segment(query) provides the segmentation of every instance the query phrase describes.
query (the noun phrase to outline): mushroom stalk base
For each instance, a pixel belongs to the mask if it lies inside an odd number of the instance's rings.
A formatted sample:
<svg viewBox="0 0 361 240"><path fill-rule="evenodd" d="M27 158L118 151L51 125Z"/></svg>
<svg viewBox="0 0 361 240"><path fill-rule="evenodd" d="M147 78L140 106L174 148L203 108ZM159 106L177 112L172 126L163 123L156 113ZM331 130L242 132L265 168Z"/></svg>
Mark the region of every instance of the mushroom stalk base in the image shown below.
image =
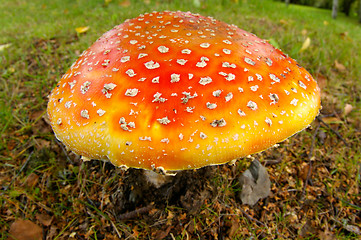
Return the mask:
<svg viewBox="0 0 361 240"><path fill-rule="evenodd" d="M159 188L165 184L171 181L173 176L175 176L175 174L169 175L160 174L155 172L151 170L144 170L144 175L149 183L153 184L156 188Z"/></svg>

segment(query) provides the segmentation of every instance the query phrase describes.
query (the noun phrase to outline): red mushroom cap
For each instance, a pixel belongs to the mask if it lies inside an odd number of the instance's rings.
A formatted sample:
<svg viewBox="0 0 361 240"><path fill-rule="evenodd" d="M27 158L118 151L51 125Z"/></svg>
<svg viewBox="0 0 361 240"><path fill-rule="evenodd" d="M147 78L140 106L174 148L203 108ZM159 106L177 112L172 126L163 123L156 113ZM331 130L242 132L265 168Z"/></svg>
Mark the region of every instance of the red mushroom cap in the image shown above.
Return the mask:
<svg viewBox="0 0 361 240"><path fill-rule="evenodd" d="M265 41L250 33L212 18L184 12L155 12L139 16L113 28L102 36L87 50L83 53L62 78L51 94L48 106L48 114L54 131L58 139L76 153L92 159L109 159L114 165L148 169L178 170L225 163L237 158L266 149L307 127L318 113L320 106L320 90L311 75L293 60Z"/></svg>

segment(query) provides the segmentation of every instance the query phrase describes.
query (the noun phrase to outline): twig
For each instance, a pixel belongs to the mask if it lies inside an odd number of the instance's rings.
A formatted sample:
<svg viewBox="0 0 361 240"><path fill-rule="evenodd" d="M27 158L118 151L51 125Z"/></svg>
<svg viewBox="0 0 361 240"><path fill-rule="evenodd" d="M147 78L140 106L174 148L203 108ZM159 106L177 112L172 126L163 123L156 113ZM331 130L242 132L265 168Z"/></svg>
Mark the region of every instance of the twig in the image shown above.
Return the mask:
<svg viewBox="0 0 361 240"><path fill-rule="evenodd" d="M277 158L279 159L271 160L264 160L264 165L266 166L271 165L275 165L282 162L283 159L281 158Z"/></svg>
<svg viewBox="0 0 361 240"><path fill-rule="evenodd" d="M50 213L53 213L53 210L45 205L39 201L38 201L31 195L26 192L24 192L27 198L28 199L33 202L37 205L45 210Z"/></svg>
<svg viewBox="0 0 361 240"><path fill-rule="evenodd" d="M316 117L318 121L319 121L329 129L342 141L343 141L343 142L347 147L349 146L345 139L335 130L330 127L330 125L329 125L325 122L323 121L321 116L318 116Z"/></svg>
<svg viewBox="0 0 361 240"><path fill-rule="evenodd" d="M312 140L309 153L308 156L309 162L312 159L313 155L314 148L315 144L316 136L319 130L320 126L319 124L316 128L312 138Z"/></svg>
<svg viewBox="0 0 361 240"><path fill-rule="evenodd" d="M309 166L305 182L303 188L301 198L303 198L307 187L310 180L312 169L312 160L314 147L317 133L318 133L320 125L318 125L313 135L312 142L310 148L310 150L308 156L308 164Z"/></svg>
<svg viewBox="0 0 361 240"><path fill-rule="evenodd" d="M29 155L25 162L22 166L21 168L14 178L18 177L23 170L25 169L28 164L30 160L32 155L33 155L34 151L32 151Z"/></svg>
<svg viewBox="0 0 361 240"><path fill-rule="evenodd" d="M346 223L343 223L332 216L331 215L331 219L343 227L344 229L357 235L361 235L361 232L359 227L355 225L351 225Z"/></svg>
<svg viewBox="0 0 361 240"><path fill-rule="evenodd" d="M304 184L302 192L301 199L303 199L306 191L307 185L308 187L308 183L310 180L311 171L312 167L312 162L313 161L309 160L309 166L307 174L306 179L304 182Z"/></svg>
<svg viewBox="0 0 361 240"><path fill-rule="evenodd" d="M118 220L124 220L131 219L148 212L153 208L154 203L152 203L144 207L122 214L118 216Z"/></svg>
<svg viewBox="0 0 361 240"><path fill-rule="evenodd" d="M245 210L241 209L239 210L245 215L248 220L253 221L263 226L267 226L265 224L256 219L255 219L244 211Z"/></svg>
<svg viewBox="0 0 361 240"><path fill-rule="evenodd" d="M161 225L168 221L167 219L161 219L163 220L159 220L153 224L149 226L151 228L156 226Z"/></svg>
<svg viewBox="0 0 361 240"><path fill-rule="evenodd" d="M55 142L59 145L66 157L69 163L71 163L73 166L74 162L69 158L68 154L66 150L60 141L56 138L55 137Z"/></svg>
<svg viewBox="0 0 361 240"><path fill-rule="evenodd" d="M117 234L119 238L120 240L121 238L122 237L115 224L112 220L109 219L109 220Z"/></svg>

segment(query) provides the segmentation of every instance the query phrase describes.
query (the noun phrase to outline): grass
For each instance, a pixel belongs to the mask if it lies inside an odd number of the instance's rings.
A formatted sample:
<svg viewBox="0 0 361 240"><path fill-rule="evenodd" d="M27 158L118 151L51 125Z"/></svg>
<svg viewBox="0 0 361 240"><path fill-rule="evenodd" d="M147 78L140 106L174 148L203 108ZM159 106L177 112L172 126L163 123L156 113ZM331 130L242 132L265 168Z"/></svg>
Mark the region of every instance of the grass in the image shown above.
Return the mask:
<svg viewBox="0 0 361 240"><path fill-rule="evenodd" d="M263 0L251 1L244 0L202 1L200 7L193 1L168 1L164 0L124 1L41 1L7 0L0 5L0 45L10 44L0 52L0 185L3 190L0 194L0 239L6 239L11 225L17 219L28 219L42 227L47 235L54 239L68 239L72 236L77 239L110 239L118 237L141 239L159 238L172 239L198 239L225 236L232 238L322 238L326 236L342 239L355 239L361 226L360 168L361 160L360 110L361 74L361 25L354 19L340 15L337 20L331 19L331 11L292 5L287 8L283 3ZM160 11L165 9L197 12L234 24L272 42L308 69L317 80L322 89L322 122L316 120L310 128L281 143L280 147L267 150L255 156L267 163L272 183L272 195L251 208L241 204L237 197L240 190L236 180L249 164L249 160L240 160L235 167L223 166L214 167L213 177L203 177L204 199L198 199L201 207L197 209L187 208L186 202L177 200L151 205L150 210L134 218L120 220L116 208L116 201L129 190L125 185L128 174L100 161L82 162L79 157L66 151L63 146L55 141L51 129L44 119L48 95L62 75L83 51L103 33L126 19L155 10ZM75 27L90 26L85 34L76 33ZM49 225L38 217L43 213L53 219ZM311 40L310 46L303 51L299 51L307 37ZM345 115L345 104L351 104L354 110ZM137 210L148 207L145 201L139 204ZM308 168L312 170L309 180L307 176ZM336 133L340 133L347 146Z"/></svg>

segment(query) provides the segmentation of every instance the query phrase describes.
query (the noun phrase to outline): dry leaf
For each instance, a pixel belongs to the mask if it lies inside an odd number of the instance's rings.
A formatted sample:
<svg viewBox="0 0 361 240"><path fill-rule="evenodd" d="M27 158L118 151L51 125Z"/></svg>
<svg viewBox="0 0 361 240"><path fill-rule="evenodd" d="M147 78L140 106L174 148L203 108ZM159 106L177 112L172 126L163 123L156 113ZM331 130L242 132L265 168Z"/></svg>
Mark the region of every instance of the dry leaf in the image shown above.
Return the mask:
<svg viewBox="0 0 361 240"><path fill-rule="evenodd" d="M136 239L139 235L138 226L135 226L132 231L133 233L132 234L135 238Z"/></svg>
<svg viewBox="0 0 361 240"><path fill-rule="evenodd" d="M120 4L120 6L125 7L129 7L131 4L132 3L128 0L124 0L126 1L122 1Z"/></svg>
<svg viewBox="0 0 361 240"><path fill-rule="evenodd" d="M55 238L54 237L56 236L58 230L56 226L52 225L50 228L50 230L48 231L46 240L50 240Z"/></svg>
<svg viewBox="0 0 361 240"><path fill-rule="evenodd" d="M257 159L251 162L250 167L241 175L239 179L240 185L242 187L242 191L240 192L239 196L243 204L247 204L251 206L257 203L258 199L266 198L270 193L270 185L271 185L269 177L267 170Z"/></svg>
<svg viewBox="0 0 361 240"><path fill-rule="evenodd" d="M174 214L170 211L168 211L167 221L167 225L172 225L172 221L174 217Z"/></svg>
<svg viewBox="0 0 361 240"><path fill-rule="evenodd" d="M301 164L298 174L298 177L304 181L308 180L307 179L307 175L308 177L309 171L310 171L310 174L311 176L312 168L311 171L310 170L310 165L309 164L304 162L304 163Z"/></svg>
<svg viewBox="0 0 361 240"><path fill-rule="evenodd" d="M352 109L353 111L353 106L349 104L346 104L344 108L343 116L347 116L350 112L351 114Z"/></svg>
<svg viewBox="0 0 361 240"><path fill-rule="evenodd" d="M155 235L155 239L163 239L167 237L170 231L173 227L174 226L168 226L166 230L161 230L157 231ZM182 230L185 231L187 230Z"/></svg>
<svg viewBox="0 0 361 240"><path fill-rule="evenodd" d="M348 32L344 32L340 33L341 38L344 39L348 36Z"/></svg>
<svg viewBox="0 0 361 240"><path fill-rule="evenodd" d="M29 187L33 187L31 188L35 187L38 182L39 178L39 176L33 172L33 173L30 174L25 181L25 186Z"/></svg>
<svg viewBox="0 0 361 240"><path fill-rule="evenodd" d="M34 139L35 147L38 150L46 148L49 148L50 146L50 144L51 142L47 140L43 139L39 139L41 138L37 139Z"/></svg>
<svg viewBox="0 0 361 240"><path fill-rule="evenodd" d="M284 19L281 19L279 22L284 25L287 25L288 23L288 21Z"/></svg>
<svg viewBox="0 0 361 240"><path fill-rule="evenodd" d="M311 44L311 39L308 37L307 37L302 46L299 52L302 52L308 48Z"/></svg>
<svg viewBox="0 0 361 240"><path fill-rule="evenodd" d="M43 231L42 228L37 225L29 220L25 220L19 219L12 223L10 227L9 236L8 240L42 240L43 235Z"/></svg>
<svg viewBox="0 0 361 240"><path fill-rule="evenodd" d="M358 235L361 235L361 231L359 227L355 225L346 224L343 226L347 231L352 232Z"/></svg>
<svg viewBox="0 0 361 240"><path fill-rule="evenodd" d="M228 232L228 234L230 237L234 237L240 227L239 219L235 217L232 217L232 221L231 222L232 224Z"/></svg>
<svg viewBox="0 0 361 240"><path fill-rule="evenodd" d="M9 69L8 67L8 71L11 73L14 73L16 71L15 68L11 67Z"/></svg>
<svg viewBox="0 0 361 240"><path fill-rule="evenodd" d="M151 209L148 213L148 215L152 216L152 215L156 214L159 210L155 208Z"/></svg>
<svg viewBox="0 0 361 240"><path fill-rule="evenodd" d="M53 217L46 214L41 213L37 213L39 214L36 214L36 218L39 222L45 226L50 226L53 220Z"/></svg>
<svg viewBox="0 0 361 240"><path fill-rule="evenodd" d="M314 234L316 230L312 224L311 221L307 220L306 221L303 225L301 229L300 229L298 233L299 233L299 237L304 238L308 237L313 234Z"/></svg>
<svg viewBox="0 0 361 240"><path fill-rule="evenodd" d="M340 63L336 60L335 59L334 65L337 70L341 72L342 72L346 71L346 67L342 64Z"/></svg>
<svg viewBox="0 0 361 240"><path fill-rule="evenodd" d="M75 28L75 31L79 34L85 33L91 28L88 26L81 26L83 27L79 27Z"/></svg>
<svg viewBox="0 0 361 240"><path fill-rule="evenodd" d="M322 118L323 122L327 123L328 124L339 124L343 122L338 118L336 117L324 117L326 118Z"/></svg>
<svg viewBox="0 0 361 240"><path fill-rule="evenodd" d="M11 43L7 43L7 44L0 45L0 52L11 46Z"/></svg>
<svg viewBox="0 0 361 240"><path fill-rule="evenodd" d="M305 29L304 28L301 32L302 35L305 36L307 35L308 31Z"/></svg>
<svg viewBox="0 0 361 240"><path fill-rule="evenodd" d="M341 35L340 36L342 40L345 40L352 41L351 37L350 37L348 32L343 32L339 34Z"/></svg>
<svg viewBox="0 0 361 240"><path fill-rule="evenodd" d="M71 238L75 238L75 237L77 233L76 232L72 232L69 236Z"/></svg>
<svg viewBox="0 0 361 240"><path fill-rule="evenodd" d="M322 75L321 73L317 73L315 76L316 81L317 79L318 86L322 89L326 88L327 86L327 81L328 81L326 76Z"/></svg>
<svg viewBox="0 0 361 240"><path fill-rule="evenodd" d="M327 240L335 240L337 239L335 235L331 232L327 230L323 231L325 232L319 232L318 237L320 238L318 239Z"/></svg>
<svg viewBox="0 0 361 240"><path fill-rule="evenodd" d="M43 110L39 111L36 111L30 112L29 117L30 120L33 121L37 121L44 115L46 115L46 112Z"/></svg>

